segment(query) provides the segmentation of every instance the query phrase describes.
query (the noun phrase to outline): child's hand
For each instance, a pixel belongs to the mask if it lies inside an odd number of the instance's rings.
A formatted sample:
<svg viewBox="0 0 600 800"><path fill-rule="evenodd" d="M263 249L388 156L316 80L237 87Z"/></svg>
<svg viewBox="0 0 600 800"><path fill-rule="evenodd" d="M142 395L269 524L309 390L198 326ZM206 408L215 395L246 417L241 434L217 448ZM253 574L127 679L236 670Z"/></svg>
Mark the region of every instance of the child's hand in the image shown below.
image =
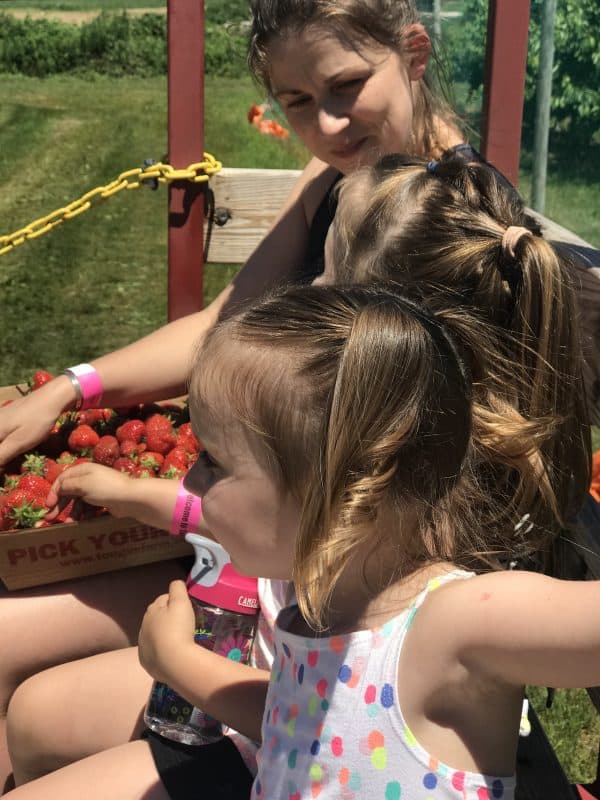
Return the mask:
<svg viewBox="0 0 600 800"><path fill-rule="evenodd" d="M180 661L182 653L190 648L194 653L197 647L194 641L195 623L194 611L184 581L172 581L169 587L169 594L159 596L148 608L144 616L138 639L138 646L140 663L152 677L161 682L171 683L170 677Z"/></svg>
<svg viewBox="0 0 600 800"><path fill-rule="evenodd" d="M120 517L131 516L136 481L129 478L127 474L118 471L106 466L89 462L71 467L62 472L53 484L47 499L48 506L52 509L46 517L51 521L59 512L59 504L62 498L79 498L94 506L106 507L113 516Z"/></svg>

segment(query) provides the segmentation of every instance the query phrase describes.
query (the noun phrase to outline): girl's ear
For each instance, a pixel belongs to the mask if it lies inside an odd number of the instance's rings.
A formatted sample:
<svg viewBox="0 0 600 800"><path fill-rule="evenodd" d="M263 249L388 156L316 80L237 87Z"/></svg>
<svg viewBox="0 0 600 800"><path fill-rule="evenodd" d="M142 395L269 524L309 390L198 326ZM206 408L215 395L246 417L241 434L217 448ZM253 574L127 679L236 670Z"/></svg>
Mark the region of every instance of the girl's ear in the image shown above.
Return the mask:
<svg viewBox="0 0 600 800"><path fill-rule="evenodd" d="M403 48L407 54L409 70L409 77L411 81L419 81L424 75L432 49L430 38L424 26L420 23L416 23L407 27L403 33Z"/></svg>

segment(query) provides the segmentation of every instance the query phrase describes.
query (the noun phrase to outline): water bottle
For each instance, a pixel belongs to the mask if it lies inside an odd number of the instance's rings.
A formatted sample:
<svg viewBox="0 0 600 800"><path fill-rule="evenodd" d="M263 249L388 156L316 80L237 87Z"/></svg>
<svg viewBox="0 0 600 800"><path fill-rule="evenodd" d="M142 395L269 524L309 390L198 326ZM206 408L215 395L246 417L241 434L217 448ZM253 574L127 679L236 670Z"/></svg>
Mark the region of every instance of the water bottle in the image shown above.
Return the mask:
<svg viewBox="0 0 600 800"><path fill-rule="evenodd" d="M186 582L195 613L195 642L210 650L239 662L248 663L256 626L258 607L257 580L239 574L232 566L227 552L218 544L198 534L188 533L184 538L194 546L196 560ZM216 741L224 735L224 728L221 722L208 715L180 696L166 684L154 681L144 717L147 727L166 738L190 745L200 745Z"/></svg>

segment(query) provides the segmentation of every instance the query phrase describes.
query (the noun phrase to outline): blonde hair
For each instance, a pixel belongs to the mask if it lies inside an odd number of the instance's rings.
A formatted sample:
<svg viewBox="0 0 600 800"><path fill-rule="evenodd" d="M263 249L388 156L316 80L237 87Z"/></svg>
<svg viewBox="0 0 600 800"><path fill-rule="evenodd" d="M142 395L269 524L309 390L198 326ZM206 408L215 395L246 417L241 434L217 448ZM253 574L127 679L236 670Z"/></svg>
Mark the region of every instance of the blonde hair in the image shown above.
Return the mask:
<svg viewBox="0 0 600 800"><path fill-rule="evenodd" d="M190 406L204 426L240 424L250 446L284 492L291 492L303 506L296 546L293 578L301 610L306 619L318 628L323 622L331 592L347 564L386 544L400 574L432 560L452 561L468 567L514 551L513 529L481 527L482 507L488 502L472 467L471 396L495 351L485 348L479 322L464 310L438 308L434 313L384 286L325 287L305 286L267 297L252 307L218 324L201 345L191 379ZM418 530L403 534L401 523L405 509L416 514ZM377 524L383 515L392 519L391 530Z"/></svg>
<svg viewBox="0 0 600 800"><path fill-rule="evenodd" d="M249 39L247 59L250 72L271 93L269 45L275 40L289 37L308 27L317 27L323 29L360 52L361 46L374 45L403 53L411 48L406 36L407 29L420 21L414 0L250 0L252 19ZM432 156L441 153L447 145L443 139L443 128L459 128L457 117L446 100L432 90L428 77L423 77L412 97L415 107L413 136L409 146L414 154ZM438 84L443 85L442 75L443 70L434 53L439 75Z"/></svg>
<svg viewBox="0 0 600 800"><path fill-rule="evenodd" d="M486 396L475 408L474 437L490 475L490 485L513 485L514 490L506 511L506 524L512 525L524 514L552 534L569 522L582 504L590 484L590 444L574 291L564 262L530 218L516 190L491 166L446 155L437 162L427 163L401 156L387 156L372 168L364 168L343 180L334 226L333 257L338 282L393 280L401 284L403 292L464 308L479 315L482 329L494 335L497 347L507 360L494 366L485 378ZM524 228L518 237L505 235L510 227Z"/></svg>

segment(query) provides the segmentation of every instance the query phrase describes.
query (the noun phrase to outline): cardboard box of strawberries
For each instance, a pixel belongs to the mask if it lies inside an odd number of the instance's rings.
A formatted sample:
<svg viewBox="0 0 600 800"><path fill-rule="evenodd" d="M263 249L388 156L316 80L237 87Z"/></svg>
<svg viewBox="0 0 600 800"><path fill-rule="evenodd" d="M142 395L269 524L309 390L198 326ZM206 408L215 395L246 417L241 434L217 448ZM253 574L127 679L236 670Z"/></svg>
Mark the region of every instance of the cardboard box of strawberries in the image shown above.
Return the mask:
<svg viewBox="0 0 600 800"><path fill-rule="evenodd" d="M65 412L56 422L47 439L32 451L21 455L5 466L0 477L0 578L8 589L17 589L176 557L190 552L190 545L165 532L130 519L116 519L96 507L70 503L51 521L47 519L46 497L52 483L60 472L84 460L90 460L128 473L133 480L151 477L176 480L182 477L197 457L199 444L191 429L185 401L179 399L167 402L142 404L127 408L98 408ZM0 406L11 402L25 392L34 391L53 377L40 369L25 385L0 388Z"/></svg>

